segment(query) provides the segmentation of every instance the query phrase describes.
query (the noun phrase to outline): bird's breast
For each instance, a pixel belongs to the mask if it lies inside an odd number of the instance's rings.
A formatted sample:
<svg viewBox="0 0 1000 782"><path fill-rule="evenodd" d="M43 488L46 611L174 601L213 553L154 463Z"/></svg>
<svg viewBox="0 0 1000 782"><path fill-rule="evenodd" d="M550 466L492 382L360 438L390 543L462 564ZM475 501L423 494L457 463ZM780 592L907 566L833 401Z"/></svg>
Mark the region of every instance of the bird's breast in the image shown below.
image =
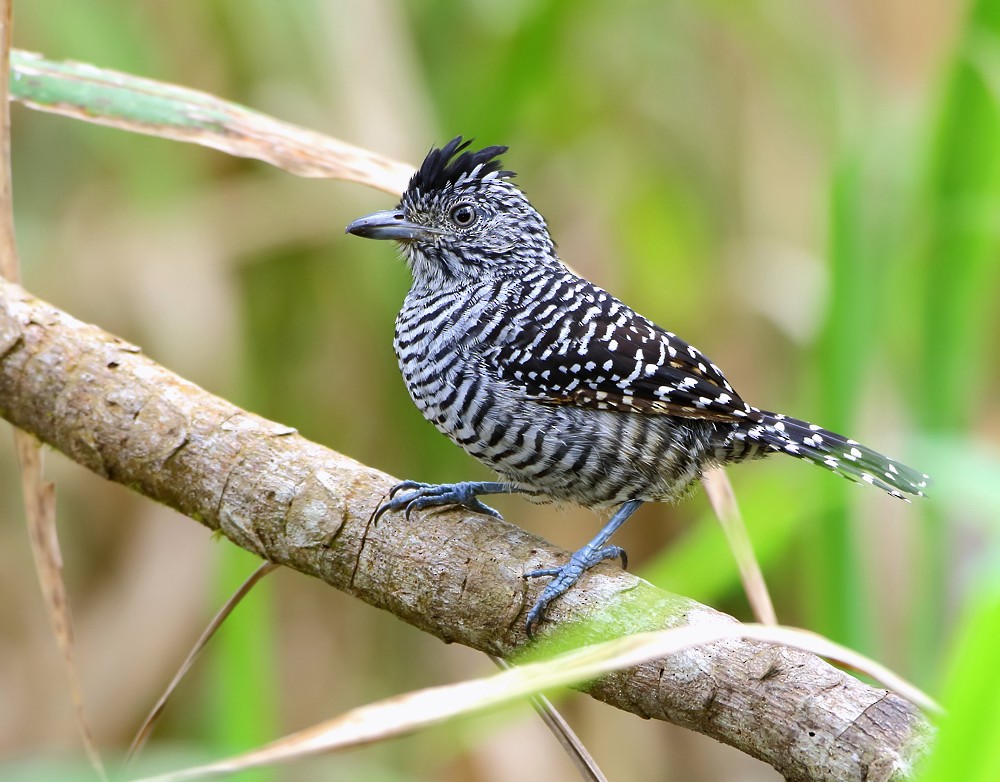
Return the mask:
<svg viewBox="0 0 1000 782"><path fill-rule="evenodd" d="M468 296L468 291L443 290L431 291L415 289L408 294L396 321L394 348L405 384L415 404L425 417L450 436L457 423L455 419L458 390L463 378L471 374L470 361L475 360L468 347L475 344L489 305L488 296Z"/></svg>

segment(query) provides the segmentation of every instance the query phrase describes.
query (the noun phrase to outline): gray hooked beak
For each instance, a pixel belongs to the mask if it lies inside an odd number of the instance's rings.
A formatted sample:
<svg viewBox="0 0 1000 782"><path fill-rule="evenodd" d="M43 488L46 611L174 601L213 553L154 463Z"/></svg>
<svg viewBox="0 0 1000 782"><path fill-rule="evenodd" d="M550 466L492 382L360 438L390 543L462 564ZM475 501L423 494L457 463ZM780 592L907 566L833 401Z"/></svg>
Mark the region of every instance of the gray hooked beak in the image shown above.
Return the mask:
<svg viewBox="0 0 1000 782"><path fill-rule="evenodd" d="M355 220L346 227L345 232L366 238L377 239L391 239L399 242L430 241L439 231L406 220L401 210L390 210L373 213Z"/></svg>

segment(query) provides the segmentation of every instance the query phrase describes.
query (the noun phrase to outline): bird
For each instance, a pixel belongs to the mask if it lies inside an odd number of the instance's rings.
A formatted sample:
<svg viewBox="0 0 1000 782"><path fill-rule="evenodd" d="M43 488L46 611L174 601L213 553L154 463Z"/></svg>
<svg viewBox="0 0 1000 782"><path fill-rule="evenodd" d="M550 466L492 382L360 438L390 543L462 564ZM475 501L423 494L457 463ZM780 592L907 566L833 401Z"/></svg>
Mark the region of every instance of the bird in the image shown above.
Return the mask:
<svg viewBox="0 0 1000 782"><path fill-rule="evenodd" d="M526 572L524 578L551 577L525 618L525 629L531 638L550 604L569 590L587 570L604 560L628 558L609 538L643 503L684 499L706 469L781 453L816 464L856 482L870 484L899 499L924 495L929 477L846 437L800 419L761 409L746 403L708 356L570 269L559 257L546 222L500 162L507 146L472 147L461 135L428 153L394 209L362 216L345 227L354 236L395 242L412 275L412 284L395 322L394 350L408 393L423 416L452 441L494 471L500 480L431 484L410 480L396 484L372 517L455 504L497 518L501 515L478 498L493 494L521 494L534 501L573 503L611 515L598 534L560 566Z"/></svg>

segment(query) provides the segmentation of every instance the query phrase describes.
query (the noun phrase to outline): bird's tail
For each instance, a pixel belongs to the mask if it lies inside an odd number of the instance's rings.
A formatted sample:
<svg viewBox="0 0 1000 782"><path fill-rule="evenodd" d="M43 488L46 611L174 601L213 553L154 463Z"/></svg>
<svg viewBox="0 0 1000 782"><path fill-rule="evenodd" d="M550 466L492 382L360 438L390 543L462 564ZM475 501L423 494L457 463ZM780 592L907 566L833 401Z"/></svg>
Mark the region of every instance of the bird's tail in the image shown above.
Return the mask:
<svg viewBox="0 0 1000 782"><path fill-rule="evenodd" d="M873 485L899 499L907 499L907 495L922 496L929 482L927 475L883 455L853 440L805 421L770 412L751 409L745 424L737 430L731 446L752 456L758 451L782 452L827 468L855 482Z"/></svg>

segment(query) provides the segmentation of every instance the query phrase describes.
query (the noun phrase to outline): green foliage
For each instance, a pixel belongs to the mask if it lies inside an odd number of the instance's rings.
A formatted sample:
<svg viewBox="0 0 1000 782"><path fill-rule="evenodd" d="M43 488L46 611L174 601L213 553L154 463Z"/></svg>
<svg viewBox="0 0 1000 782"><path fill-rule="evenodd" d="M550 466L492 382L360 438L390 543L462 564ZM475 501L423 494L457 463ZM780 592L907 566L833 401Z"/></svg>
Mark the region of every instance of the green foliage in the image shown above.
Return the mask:
<svg viewBox="0 0 1000 782"><path fill-rule="evenodd" d="M961 779L965 782L992 782L1000 778L1000 706L993 683L996 677L996 645L1000 632L1000 589L995 582L992 587L974 599L963 618L944 688L944 705L948 713L941 721L940 732L934 752L920 778L924 782L948 782Z"/></svg>
<svg viewBox="0 0 1000 782"><path fill-rule="evenodd" d="M1000 265L1000 3L976 0L967 12L877 3L863 13L833 5L752 2L585 4L568 2L280 3L244 0L127 4L112 14L97 0L39 0L17 4L16 45L201 89L412 162L456 133L511 146L506 162L547 218L566 261L708 353L749 401L827 425L929 471L936 480L928 500L904 505L784 458L730 470L783 623L807 626L882 660L933 691L940 681L958 613L967 616L944 695L952 712L927 778L996 778L997 713L989 695L998 604L981 575L1000 558L997 410ZM388 249L343 237L345 223L392 200L345 183L309 182L205 150L15 109L13 116L17 226L30 290L123 336L183 375L372 465L409 479L453 480L485 477L484 471L422 421L404 393L391 350L392 320L407 287L406 271ZM242 746L411 686L454 680L471 667L464 657L353 601L301 584L237 614L235 627L197 695L174 702L155 741L196 741L181 715L212 703L211 719ZM620 534L635 566L664 587L747 615L724 538L699 503L644 510ZM69 489L59 522L87 539L65 551L69 574L89 571L81 551L105 551L108 568L74 589L75 604L97 599L104 584L129 594L127 554L142 512L89 485ZM366 751L357 777L476 778L467 743L413 741ZM594 734L621 750L599 757L610 777L642 779L622 758L643 757L650 779L698 762L682 741L643 743L632 722ZM509 518L572 548L589 538L599 521L584 511L555 512L513 501L502 506ZM7 724L21 724L20 746L44 744L49 715L12 695ZM233 580L225 564L203 612L210 613ZM15 518L14 483L0 487L0 511ZM127 648L141 628L121 627L109 646ZM155 667L144 676L166 681L171 671ZM18 551L21 542L4 537L0 551ZM255 692L238 691L248 676L258 682ZM607 719L580 707L595 726Z"/></svg>

